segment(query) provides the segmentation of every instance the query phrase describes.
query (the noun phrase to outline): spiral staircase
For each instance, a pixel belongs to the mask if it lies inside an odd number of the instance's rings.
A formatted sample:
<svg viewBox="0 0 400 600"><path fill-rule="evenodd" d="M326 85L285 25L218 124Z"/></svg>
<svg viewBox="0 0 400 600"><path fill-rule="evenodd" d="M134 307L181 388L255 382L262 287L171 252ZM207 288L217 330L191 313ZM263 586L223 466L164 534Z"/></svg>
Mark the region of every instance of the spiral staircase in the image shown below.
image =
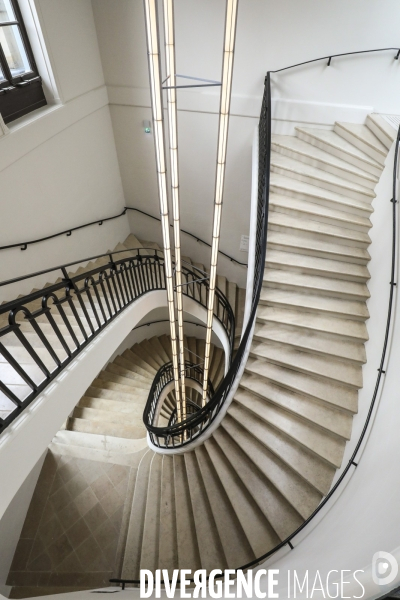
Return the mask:
<svg viewBox="0 0 400 600"><path fill-rule="evenodd" d="M396 132L380 115L369 115L364 126L337 122L332 130L298 127L294 136L272 135L267 259L251 349L240 384L221 424L204 443L179 454L159 453L148 447L142 413L156 371L172 358L167 335L147 339L122 352L100 372L52 442L34 494L9 575L13 598L106 585L110 577L138 580L140 569L224 569L244 566L276 546L306 520L329 490L337 469L341 466L346 442L350 439L366 355L364 345L368 337L368 250L375 189L385 165L385 160ZM220 276L218 284L236 311L236 344L243 324L244 292ZM225 358L221 349L213 345L211 379L215 388L224 376ZM202 356L204 341L189 336L185 341L186 358L194 363ZM160 423L166 425L175 407L170 395L161 408ZM130 236L117 250L153 245ZM23 393L21 382L8 380L16 395ZM40 353L40 341L32 337L32 344Z"/></svg>

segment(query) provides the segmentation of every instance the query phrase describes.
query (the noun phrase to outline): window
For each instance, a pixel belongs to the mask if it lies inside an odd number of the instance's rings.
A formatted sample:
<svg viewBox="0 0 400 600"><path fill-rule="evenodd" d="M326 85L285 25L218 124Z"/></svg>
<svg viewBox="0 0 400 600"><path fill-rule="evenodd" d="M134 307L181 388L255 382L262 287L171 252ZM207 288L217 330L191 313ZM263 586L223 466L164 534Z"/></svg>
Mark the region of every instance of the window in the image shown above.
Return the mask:
<svg viewBox="0 0 400 600"><path fill-rule="evenodd" d="M5 122L8 123L36 109L46 105L46 101L43 90L41 78L39 75L21 15L17 0L0 0L0 112Z"/></svg>

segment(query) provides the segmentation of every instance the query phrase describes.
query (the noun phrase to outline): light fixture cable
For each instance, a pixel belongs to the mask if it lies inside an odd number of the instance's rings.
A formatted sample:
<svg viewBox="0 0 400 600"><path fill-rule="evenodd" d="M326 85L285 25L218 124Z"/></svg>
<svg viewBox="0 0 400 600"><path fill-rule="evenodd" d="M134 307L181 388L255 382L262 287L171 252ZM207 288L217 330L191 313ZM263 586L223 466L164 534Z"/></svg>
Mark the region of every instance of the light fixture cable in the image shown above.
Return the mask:
<svg viewBox="0 0 400 600"><path fill-rule="evenodd" d="M233 69L234 53L238 5L238 0L227 0L226 7L226 14L222 73L217 154L217 163L215 187L213 224L208 296L207 309L207 328L206 335L202 403L203 407L207 400L207 386L210 363L210 352L213 322L219 245L221 225L227 145Z"/></svg>
<svg viewBox="0 0 400 600"><path fill-rule="evenodd" d="M179 349L180 384L181 388L181 419L186 420L185 362L184 347L183 313L182 274L181 251L180 218L179 175L178 150L177 109L176 72L175 45L174 18L174 0L163 0L164 18L165 47L166 77L168 82L167 95L169 141L170 157L170 168L173 220L174 243L175 249L175 275Z"/></svg>
<svg viewBox="0 0 400 600"><path fill-rule="evenodd" d="M144 0L144 6L147 42L151 100L153 121L157 173L159 194L161 224L163 240L168 309L170 325L174 382L177 407L177 420L181 422L182 416L180 394L178 358L176 330L174 291L170 238L169 215L167 185L164 128L159 43L158 20L156 0Z"/></svg>

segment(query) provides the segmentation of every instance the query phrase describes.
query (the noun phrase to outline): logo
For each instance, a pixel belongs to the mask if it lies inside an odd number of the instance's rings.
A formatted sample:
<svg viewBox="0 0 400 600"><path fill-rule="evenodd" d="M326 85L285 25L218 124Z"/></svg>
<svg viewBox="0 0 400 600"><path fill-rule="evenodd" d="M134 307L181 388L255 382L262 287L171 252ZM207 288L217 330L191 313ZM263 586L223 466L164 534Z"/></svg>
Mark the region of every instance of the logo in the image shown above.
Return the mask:
<svg viewBox="0 0 400 600"><path fill-rule="evenodd" d="M373 582L378 585L386 585L392 583L396 579L399 569L397 561L394 556L387 552L383 551L379 551L374 554L372 561L372 574Z"/></svg>

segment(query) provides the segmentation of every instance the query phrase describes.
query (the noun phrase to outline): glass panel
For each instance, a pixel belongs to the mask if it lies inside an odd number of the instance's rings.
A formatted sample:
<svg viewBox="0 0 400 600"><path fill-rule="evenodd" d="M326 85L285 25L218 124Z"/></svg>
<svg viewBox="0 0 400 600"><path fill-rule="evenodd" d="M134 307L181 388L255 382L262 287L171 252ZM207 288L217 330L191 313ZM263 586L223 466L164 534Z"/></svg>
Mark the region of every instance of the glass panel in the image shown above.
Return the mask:
<svg viewBox="0 0 400 600"><path fill-rule="evenodd" d="M20 31L18 25L14 25L10 26L6 26L0 27L0 43L2 47L12 75L14 78L27 72L31 71L29 60L26 53Z"/></svg>
<svg viewBox="0 0 400 600"><path fill-rule="evenodd" d="M16 20L12 5L10 0L0 0L0 22L5 22L14 21Z"/></svg>

